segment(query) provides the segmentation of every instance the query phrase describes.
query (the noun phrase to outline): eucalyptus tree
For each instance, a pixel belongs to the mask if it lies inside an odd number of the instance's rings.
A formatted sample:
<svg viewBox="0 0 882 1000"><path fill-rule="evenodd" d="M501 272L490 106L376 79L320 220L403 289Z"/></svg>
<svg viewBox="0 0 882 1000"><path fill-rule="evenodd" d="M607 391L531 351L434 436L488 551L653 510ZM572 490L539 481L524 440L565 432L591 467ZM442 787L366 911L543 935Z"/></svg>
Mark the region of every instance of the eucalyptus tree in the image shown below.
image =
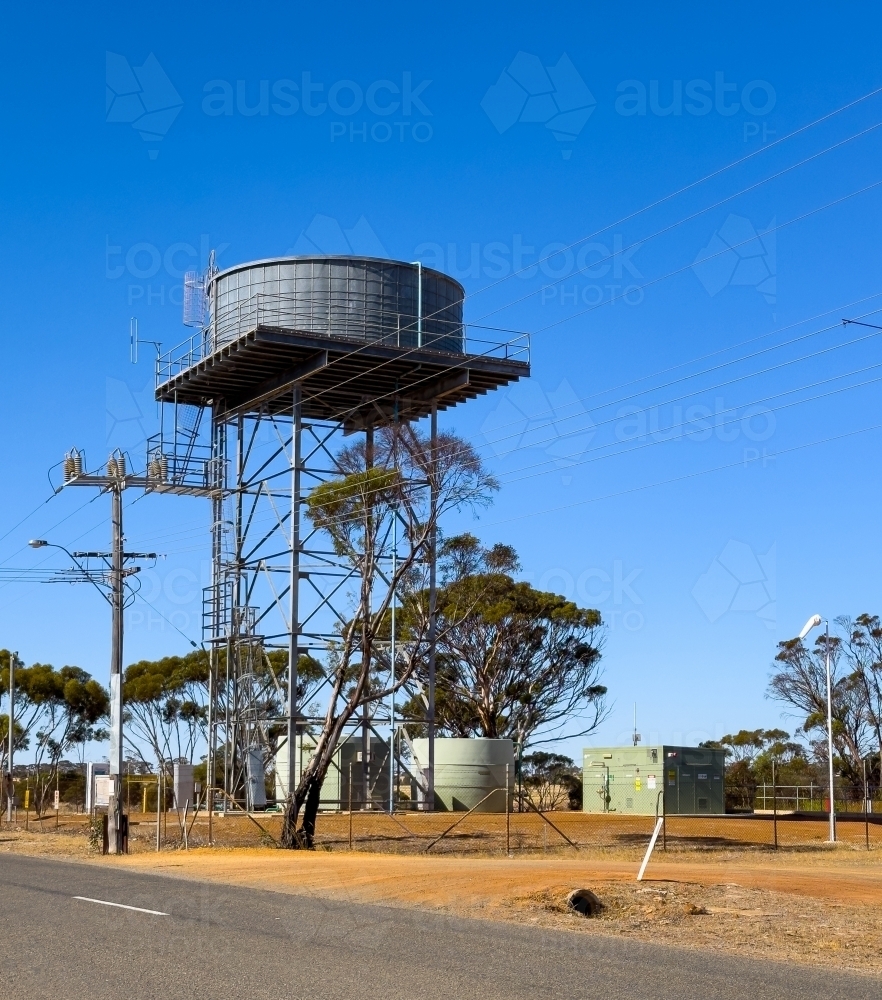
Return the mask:
<svg viewBox="0 0 882 1000"><path fill-rule="evenodd" d="M314 728L315 750L287 801L281 840L285 847L312 847L322 784L347 725L357 713L403 687L429 656L431 612L428 585L439 523L450 511L477 510L488 504L498 485L469 443L451 433L440 433L433 440L408 423L381 429L337 455L338 475L315 488L306 499L306 514L315 527L328 535L339 558L351 568L356 581L347 618L338 622L338 636L329 653L326 669L327 705L323 720ZM389 612L395 595L411 607L407 636L399 644L393 666L387 641ZM393 518L401 528L402 547L395 568L383 558Z"/></svg>
<svg viewBox="0 0 882 1000"><path fill-rule="evenodd" d="M562 596L541 591L513 577L520 564L512 547L499 544L486 548L470 533L449 538L442 547L443 584L438 595L438 658L436 688L436 714L439 730L454 737L510 738L518 760L526 747L593 732L605 716L607 688L602 684L600 662L606 632L599 611L581 608ZM426 665L422 661L414 672L411 685L414 696L402 711L419 718L420 688L426 684ZM405 610L405 622L410 624L409 605Z"/></svg>
<svg viewBox="0 0 882 1000"><path fill-rule="evenodd" d="M45 809L50 792L55 784L59 764L64 754L75 747L94 741L106 739L108 734L102 723L107 721L109 709L109 696L107 690L86 671L76 666L65 666L57 670L48 664L36 664L23 671L16 671L16 688L21 683L34 713L33 719L36 783L35 806L39 814Z"/></svg>

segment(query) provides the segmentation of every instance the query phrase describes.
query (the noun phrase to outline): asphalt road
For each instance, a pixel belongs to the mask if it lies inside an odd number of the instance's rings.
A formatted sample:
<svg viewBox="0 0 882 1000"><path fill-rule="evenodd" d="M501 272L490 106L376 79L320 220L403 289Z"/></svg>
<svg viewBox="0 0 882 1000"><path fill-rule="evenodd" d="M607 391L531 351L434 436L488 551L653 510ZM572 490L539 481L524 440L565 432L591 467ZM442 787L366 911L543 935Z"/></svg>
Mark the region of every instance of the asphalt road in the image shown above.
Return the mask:
<svg viewBox="0 0 882 1000"><path fill-rule="evenodd" d="M184 1000L193 996L205 1000L324 1000L374 998L385 1000L546 1000L796 1000L880 1000L879 980L600 937L449 917L437 914L212 885L72 863L6 855L0 857L0 972L4 994L20 1000L54 997L64 1000ZM135 910L109 906L97 900L142 908Z"/></svg>

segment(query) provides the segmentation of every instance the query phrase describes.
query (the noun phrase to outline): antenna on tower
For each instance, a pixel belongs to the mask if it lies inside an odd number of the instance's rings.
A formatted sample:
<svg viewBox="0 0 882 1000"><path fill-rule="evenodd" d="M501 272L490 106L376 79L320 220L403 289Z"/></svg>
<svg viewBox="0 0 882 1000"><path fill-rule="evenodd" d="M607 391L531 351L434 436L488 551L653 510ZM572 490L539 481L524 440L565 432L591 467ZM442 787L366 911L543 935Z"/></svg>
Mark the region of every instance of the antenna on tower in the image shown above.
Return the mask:
<svg viewBox="0 0 882 1000"><path fill-rule="evenodd" d="M641 735L637 732L637 705L635 701L634 706L634 726L632 740L635 747L640 743L642 739Z"/></svg>
<svg viewBox="0 0 882 1000"><path fill-rule="evenodd" d="M157 357L161 354L161 342L143 340L139 339L139 330L138 319L135 317L130 317L130 361L133 365L138 363L138 346L141 344L150 344L156 349Z"/></svg>

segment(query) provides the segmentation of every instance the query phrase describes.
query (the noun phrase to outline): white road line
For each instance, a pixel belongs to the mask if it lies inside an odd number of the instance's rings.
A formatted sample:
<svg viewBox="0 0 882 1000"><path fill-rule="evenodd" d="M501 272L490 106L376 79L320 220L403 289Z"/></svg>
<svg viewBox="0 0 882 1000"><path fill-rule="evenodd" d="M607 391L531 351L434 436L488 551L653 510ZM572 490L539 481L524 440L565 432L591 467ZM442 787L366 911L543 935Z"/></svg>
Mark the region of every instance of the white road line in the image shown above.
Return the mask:
<svg viewBox="0 0 882 1000"><path fill-rule="evenodd" d="M73 899L114 907L121 908L138 912L155 915L165 916L170 914L165 912L142 908L88 897L74 896Z"/></svg>

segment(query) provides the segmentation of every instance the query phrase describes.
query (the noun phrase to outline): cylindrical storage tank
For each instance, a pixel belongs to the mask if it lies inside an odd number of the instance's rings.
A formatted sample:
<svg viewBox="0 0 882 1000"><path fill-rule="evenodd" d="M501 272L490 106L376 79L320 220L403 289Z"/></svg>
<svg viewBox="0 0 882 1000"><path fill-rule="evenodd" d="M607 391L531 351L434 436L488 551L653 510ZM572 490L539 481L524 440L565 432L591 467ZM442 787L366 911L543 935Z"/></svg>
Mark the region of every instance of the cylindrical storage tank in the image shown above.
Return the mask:
<svg viewBox="0 0 882 1000"><path fill-rule="evenodd" d="M183 810L188 801L190 810L195 808L195 796L194 765L187 763L180 763L176 762L173 766L174 809Z"/></svg>
<svg viewBox="0 0 882 1000"><path fill-rule="evenodd" d="M435 808L439 810L466 811L475 807L480 812L505 812L507 801L505 790L508 784L508 807L511 808L511 797L514 786L514 764L513 741L506 739L472 738L435 738ZM428 766L429 752L428 739L414 739L414 752L419 766L424 772Z"/></svg>
<svg viewBox="0 0 882 1000"><path fill-rule="evenodd" d="M265 769L262 751L258 748L252 747L247 750L246 757L246 804L249 811L257 809L261 810L265 809L267 804L265 786Z"/></svg>
<svg viewBox="0 0 882 1000"><path fill-rule="evenodd" d="M235 266L214 275L209 285L211 349L215 350L259 326L285 329L315 335L365 342L378 342L407 348L422 347L453 353L463 353L462 317L464 289L458 282L438 271L414 264L377 258L334 256L298 256L259 261Z"/></svg>

